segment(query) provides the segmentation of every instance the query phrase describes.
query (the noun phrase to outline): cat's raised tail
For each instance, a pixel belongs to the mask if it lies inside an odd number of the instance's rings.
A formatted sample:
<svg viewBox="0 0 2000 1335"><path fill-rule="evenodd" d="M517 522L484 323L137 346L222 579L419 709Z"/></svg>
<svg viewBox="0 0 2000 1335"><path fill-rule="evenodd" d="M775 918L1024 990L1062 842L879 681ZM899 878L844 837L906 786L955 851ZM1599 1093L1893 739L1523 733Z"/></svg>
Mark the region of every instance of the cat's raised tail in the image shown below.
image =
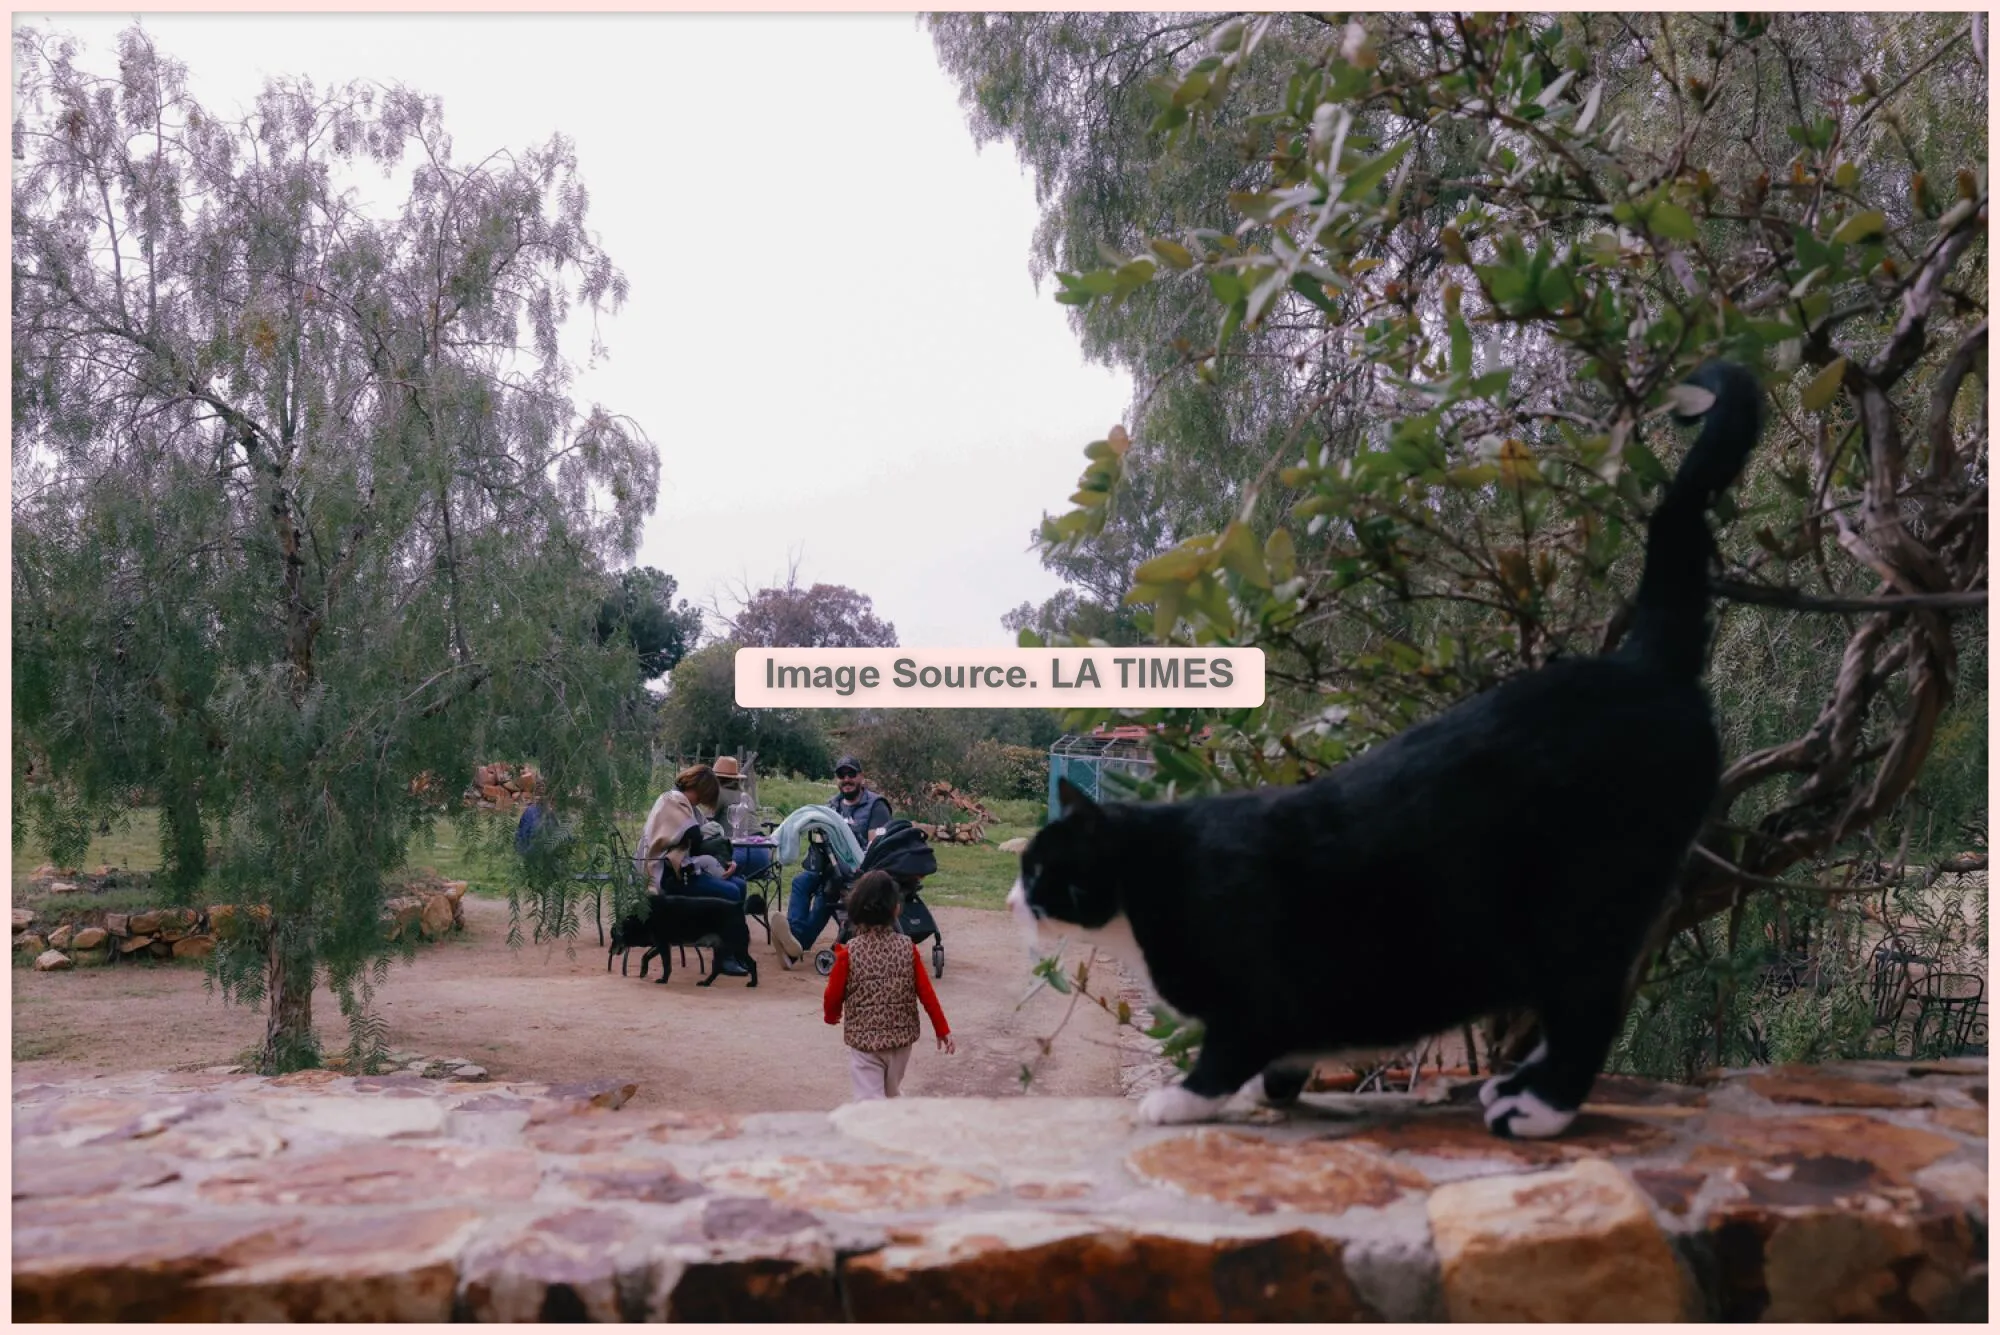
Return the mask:
<svg viewBox="0 0 2000 1335"><path fill-rule="evenodd" d="M1699 368L1686 382L1710 392L1713 401L1702 414L1703 426L1650 521L1645 559L1631 629L1617 656L1645 662L1685 681L1700 676L1707 640L1708 564L1714 544L1705 513L1717 495L1734 482L1759 436L1762 424L1762 391L1753 373L1739 365L1713 360Z"/></svg>

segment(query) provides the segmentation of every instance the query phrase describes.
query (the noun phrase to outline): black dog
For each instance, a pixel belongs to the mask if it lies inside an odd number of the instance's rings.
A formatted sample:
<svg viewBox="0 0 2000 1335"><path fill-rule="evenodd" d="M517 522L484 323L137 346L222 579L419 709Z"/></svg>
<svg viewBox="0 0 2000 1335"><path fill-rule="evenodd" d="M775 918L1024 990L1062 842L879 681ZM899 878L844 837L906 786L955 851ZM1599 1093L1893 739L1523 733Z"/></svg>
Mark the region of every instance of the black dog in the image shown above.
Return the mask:
<svg viewBox="0 0 2000 1335"><path fill-rule="evenodd" d="M613 928L607 964L608 973L611 959L635 945L647 946L641 960L640 978L645 978L651 960L657 956L663 965L659 985L668 983L672 965L666 950L676 946L708 947L712 953L711 970L698 986L711 986L720 975L722 960L732 957L743 963L748 971L748 987L757 987L758 969L750 950L748 921L741 906L716 898L687 896L651 896L648 915L630 914Z"/></svg>

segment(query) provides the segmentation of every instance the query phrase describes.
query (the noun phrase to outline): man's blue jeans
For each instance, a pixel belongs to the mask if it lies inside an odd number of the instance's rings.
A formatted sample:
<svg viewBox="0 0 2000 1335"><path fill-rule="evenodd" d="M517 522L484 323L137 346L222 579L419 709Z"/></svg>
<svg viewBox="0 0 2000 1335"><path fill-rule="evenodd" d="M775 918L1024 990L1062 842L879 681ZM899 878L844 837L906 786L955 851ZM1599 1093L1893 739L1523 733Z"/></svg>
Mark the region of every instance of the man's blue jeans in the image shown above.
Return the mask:
<svg viewBox="0 0 2000 1335"><path fill-rule="evenodd" d="M793 879L787 909L787 919L801 951L810 951L832 916L835 906L833 894L825 879L818 873L804 870Z"/></svg>

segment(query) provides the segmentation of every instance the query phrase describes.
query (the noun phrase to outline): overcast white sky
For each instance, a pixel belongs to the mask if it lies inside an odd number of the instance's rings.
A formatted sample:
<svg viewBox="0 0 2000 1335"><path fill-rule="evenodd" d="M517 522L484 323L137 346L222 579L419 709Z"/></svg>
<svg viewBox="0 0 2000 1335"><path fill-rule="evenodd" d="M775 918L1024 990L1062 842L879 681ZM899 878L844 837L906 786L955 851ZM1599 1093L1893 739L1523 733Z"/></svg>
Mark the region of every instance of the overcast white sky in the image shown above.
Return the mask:
<svg viewBox="0 0 2000 1335"><path fill-rule="evenodd" d="M929 37L910 15L150 15L143 19L162 51L187 65L194 96L221 112L247 106L269 74L398 81L439 96L460 159L567 134L575 142L600 241L632 283L629 304L603 327L611 359L581 377L577 398L635 417L661 448L663 487L637 559L671 573L697 603L779 581L796 553L801 581L847 584L869 595L906 646L1009 645L998 616L1059 587L1027 546L1042 512L1063 509L1084 461L1080 450L1124 414L1129 378L1086 365L1050 291L1036 292L1026 268L1036 212L1031 181L1006 145L975 151L951 82L937 65ZM74 33L91 63L110 69L125 14L17 15L16 21Z"/></svg>

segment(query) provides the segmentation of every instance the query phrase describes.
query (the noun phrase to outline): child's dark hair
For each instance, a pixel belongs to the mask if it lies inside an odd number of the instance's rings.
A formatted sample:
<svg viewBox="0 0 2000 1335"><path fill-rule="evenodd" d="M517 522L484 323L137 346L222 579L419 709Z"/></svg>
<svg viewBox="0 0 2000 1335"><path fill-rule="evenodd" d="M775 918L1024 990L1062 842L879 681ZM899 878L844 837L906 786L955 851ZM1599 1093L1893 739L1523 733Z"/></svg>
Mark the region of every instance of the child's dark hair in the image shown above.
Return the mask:
<svg viewBox="0 0 2000 1335"><path fill-rule="evenodd" d="M895 923L900 906L901 892L896 880L884 871L876 870L865 873L853 883L846 896L846 912L850 922L858 927L887 925Z"/></svg>

